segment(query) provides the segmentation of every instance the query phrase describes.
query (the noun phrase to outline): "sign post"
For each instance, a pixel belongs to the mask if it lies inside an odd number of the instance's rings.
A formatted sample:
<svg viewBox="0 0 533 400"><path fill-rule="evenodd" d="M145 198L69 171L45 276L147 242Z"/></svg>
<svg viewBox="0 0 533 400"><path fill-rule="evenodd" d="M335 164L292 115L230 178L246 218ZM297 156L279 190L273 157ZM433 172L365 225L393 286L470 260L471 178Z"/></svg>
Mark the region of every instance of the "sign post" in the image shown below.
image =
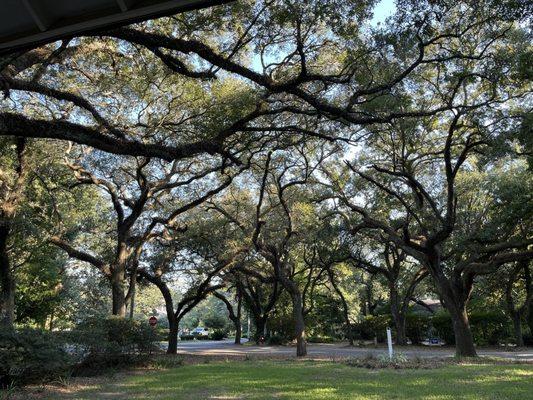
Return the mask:
<svg viewBox="0 0 533 400"><path fill-rule="evenodd" d="M393 354L392 339L391 330L388 326L387 328L387 339L388 345L389 359L392 360L393 358Z"/></svg>
<svg viewBox="0 0 533 400"><path fill-rule="evenodd" d="M249 343L250 341L250 325L251 323L250 318L250 314L248 314L247 329L247 337Z"/></svg>
<svg viewBox="0 0 533 400"><path fill-rule="evenodd" d="M155 316L151 316L148 321L152 329L151 328L152 343L154 342L155 334L155 328L157 324L157 319ZM150 355L152 352L151 350L152 346L150 346L150 347Z"/></svg>

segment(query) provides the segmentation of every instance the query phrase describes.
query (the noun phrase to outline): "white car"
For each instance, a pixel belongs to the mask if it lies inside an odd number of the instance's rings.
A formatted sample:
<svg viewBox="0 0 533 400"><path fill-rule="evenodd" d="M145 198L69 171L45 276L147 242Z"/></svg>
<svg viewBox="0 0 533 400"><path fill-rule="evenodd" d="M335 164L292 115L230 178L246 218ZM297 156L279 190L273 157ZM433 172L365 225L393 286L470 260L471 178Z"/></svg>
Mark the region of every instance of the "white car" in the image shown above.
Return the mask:
<svg viewBox="0 0 533 400"><path fill-rule="evenodd" d="M191 335L198 337L208 337L209 335L209 330L208 328L198 327L191 331Z"/></svg>

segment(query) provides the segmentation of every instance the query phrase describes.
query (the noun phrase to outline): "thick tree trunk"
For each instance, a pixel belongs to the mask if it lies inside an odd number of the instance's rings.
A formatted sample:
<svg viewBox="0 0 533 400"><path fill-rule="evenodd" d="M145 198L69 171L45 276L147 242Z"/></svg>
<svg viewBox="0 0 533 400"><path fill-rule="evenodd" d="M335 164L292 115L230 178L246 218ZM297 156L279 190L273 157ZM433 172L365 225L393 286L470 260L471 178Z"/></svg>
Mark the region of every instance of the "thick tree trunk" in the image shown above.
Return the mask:
<svg viewBox="0 0 533 400"><path fill-rule="evenodd" d="M522 325L521 316L519 312L515 312L512 316L514 332L516 344L519 347L523 347L524 345L523 335L522 330Z"/></svg>
<svg viewBox="0 0 533 400"><path fill-rule="evenodd" d="M128 248L125 242L125 235L121 228L119 231L119 240L117 248L117 253L116 262L112 269L111 275L112 297L112 311L113 315L125 318L126 316L127 305L126 292L126 274L128 259Z"/></svg>
<svg viewBox="0 0 533 400"><path fill-rule="evenodd" d="M530 329L531 334L533 335L533 308L532 303L533 305L533 285L530 268L529 264L525 264L524 275L526 290L526 296L532 298L532 300L526 303L524 313L525 314L527 323Z"/></svg>
<svg viewBox="0 0 533 400"><path fill-rule="evenodd" d="M330 268L328 270L328 274L331 283L334 289L338 295L340 299L343 306L343 315L346 326L347 331L346 333L348 341L350 346L354 346L354 337L353 339L354 334L352 325L350 321L349 314L348 304L344 295L336 283L334 275Z"/></svg>
<svg viewBox="0 0 533 400"><path fill-rule="evenodd" d="M242 292L241 294L238 290L237 297L237 312L235 320L233 321L235 325L235 339L234 344L241 345L242 329L241 319L242 317Z"/></svg>
<svg viewBox="0 0 533 400"><path fill-rule="evenodd" d="M1 291L0 296L0 327L9 329L13 328L14 321L15 297L15 280L7 251L7 244L10 228L9 223L0 220L0 287Z"/></svg>
<svg viewBox="0 0 533 400"><path fill-rule="evenodd" d="M241 344L242 331L242 327L240 321L235 325L235 337L234 344L239 345Z"/></svg>
<svg viewBox="0 0 533 400"><path fill-rule="evenodd" d="M241 337L242 333L241 318L242 302L242 298L238 289L237 294L237 300L236 313L231 303L224 295L216 291L212 294L219 299L225 304L228 311L229 317L233 324L235 329L235 339L234 344L241 344Z"/></svg>
<svg viewBox="0 0 533 400"><path fill-rule="evenodd" d="M113 268L111 274L112 298L112 314L124 318L126 317L127 306L126 291L126 268L128 257L128 252L126 244L120 241L118 246L116 263Z"/></svg>
<svg viewBox="0 0 533 400"><path fill-rule="evenodd" d="M471 284L466 286L462 280L460 275L456 275L453 281L444 275L439 253L436 251L429 255L427 266L428 270L432 277L440 296L444 306L450 314L452 321L455 339L456 353L456 357L477 357L477 355L474 344L472 332L470 328L466 306L471 290Z"/></svg>
<svg viewBox="0 0 533 400"><path fill-rule="evenodd" d="M468 317L465 306L459 308L451 307L447 310L450 312L453 324L456 346L456 357L477 357L477 355L474 344L473 337L469 324Z"/></svg>
<svg viewBox="0 0 533 400"><path fill-rule="evenodd" d="M134 316L135 304L135 294L136 288L134 285L131 289L130 305L129 312L129 319L132 320L133 320Z"/></svg>
<svg viewBox="0 0 533 400"><path fill-rule="evenodd" d="M350 346L354 346L354 334L352 325L349 320L346 321L347 337L348 341Z"/></svg>
<svg viewBox="0 0 533 400"><path fill-rule="evenodd" d="M173 299L171 293L166 284L159 279L153 279L152 281L158 288L163 296L165 303L165 307L167 318L169 323L168 340L167 354L176 354L177 352L178 339L179 329L179 321L174 311Z"/></svg>
<svg viewBox="0 0 533 400"><path fill-rule="evenodd" d="M297 356L302 357L307 355L306 340L305 329L305 325L302 300L300 293L292 293L293 310L293 314L295 325L295 336L297 343Z"/></svg>
<svg viewBox="0 0 533 400"><path fill-rule="evenodd" d="M395 325L396 340L396 344L402 346L407 345L406 326L406 322L405 317L406 316L401 313L397 313L397 315L393 316L394 321Z"/></svg>
<svg viewBox="0 0 533 400"><path fill-rule="evenodd" d="M399 303L399 295L396 289L393 285L393 282L389 286L390 300L391 312L393 319L395 327L396 337L396 345L407 345L406 328L405 315L401 311L401 306Z"/></svg>
<svg viewBox="0 0 533 400"><path fill-rule="evenodd" d="M519 347L524 347L524 342L522 328L522 319L525 315L527 320L530 312L533 296L530 272L529 267L529 261L518 263L512 272L507 283L505 295L507 310L513 322L513 326L516 345ZM513 298L513 288L515 283L519 277L523 269L526 295L523 305L519 307L515 305L515 302Z"/></svg>
<svg viewBox="0 0 533 400"><path fill-rule="evenodd" d="M122 275L114 272L113 274L111 286L112 286L112 315L126 318L126 304L124 282L124 278L123 280Z"/></svg>
<svg viewBox="0 0 533 400"><path fill-rule="evenodd" d="M7 248L7 244L17 207L23 197L28 169L26 166L25 158L26 138L16 137L15 142L18 165L15 170L17 177L13 190L4 199L3 204L0 204L0 307L0 327L11 329L13 328L15 316L15 293L16 285L14 273L11 265Z"/></svg>
<svg viewBox="0 0 533 400"><path fill-rule="evenodd" d="M527 324L529 327L531 333L533 336L533 307L531 307L528 314L527 314L526 318Z"/></svg>
<svg viewBox="0 0 533 400"><path fill-rule="evenodd" d="M179 331L179 323L175 317L173 313L172 312L172 317L169 318L169 324L168 343L167 354L177 354L178 337ZM168 313L167 316L168 318Z"/></svg>
<svg viewBox="0 0 533 400"><path fill-rule="evenodd" d="M255 331L254 334L254 340L256 344L260 344L260 339L264 334L265 329L266 325L267 317L263 315L264 316L258 317L254 316Z"/></svg>

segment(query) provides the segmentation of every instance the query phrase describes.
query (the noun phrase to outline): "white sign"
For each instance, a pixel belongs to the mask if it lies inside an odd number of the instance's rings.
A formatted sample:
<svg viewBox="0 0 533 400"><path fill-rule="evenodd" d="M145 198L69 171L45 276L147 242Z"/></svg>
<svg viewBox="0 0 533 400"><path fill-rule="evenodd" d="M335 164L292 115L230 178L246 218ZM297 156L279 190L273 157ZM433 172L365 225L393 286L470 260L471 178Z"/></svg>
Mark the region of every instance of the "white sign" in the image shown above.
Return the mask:
<svg viewBox="0 0 533 400"><path fill-rule="evenodd" d="M388 347L389 357L391 361L393 357L393 353L392 340L391 329L389 328L387 328L387 337Z"/></svg>

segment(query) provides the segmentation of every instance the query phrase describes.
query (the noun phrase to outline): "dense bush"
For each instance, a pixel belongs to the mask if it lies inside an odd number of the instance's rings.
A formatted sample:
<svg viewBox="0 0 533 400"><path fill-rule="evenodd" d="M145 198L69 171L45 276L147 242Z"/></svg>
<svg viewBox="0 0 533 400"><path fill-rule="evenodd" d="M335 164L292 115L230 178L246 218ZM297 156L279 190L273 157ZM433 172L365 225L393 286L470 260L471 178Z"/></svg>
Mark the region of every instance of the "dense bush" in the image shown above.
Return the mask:
<svg viewBox="0 0 533 400"><path fill-rule="evenodd" d="M90 318L79 324L70 334L70 340L75 346L75 351L79 354L81 361L76 367L76 373L87 374L102 368L113 367L134 363L142 356L149 354L156 349L155 342L157 338L156 332L147 324L137 321L114 317L106 318Z"/></svg>
<svg viewBox="0 0 533 400"><path fill-rule="evenodd" d="M427 336L435 336L444 340L447 344L451 345L455 344L455 340L452 322L450 315L447 311L443 310L431 316L420 314L410 313L406 315L406 336L415 344L420 344ZM469 313L469 319L474 341L478 345L494 345L509 340L510 336L511 328L509 320L504 313L497 311L480 311L476 310ZM379 342L385 341L386 337L386 327L393 327L391 316L387 314L372 316L365 316L363 320L353 325L353 327L356 338L367 340L372 340L376 336Z"/></svg>
<svg viewBox="0 0 533 400"><path fill-rule="evenodd" d="M194 335L190 334L182 334L181 336L180 334L180 339L183 340L192 340L196 337Z"/></svg>
<svg viewBox="0 0 533 400"><path fill-rule="evenodd" d="M479 345L496 345L509 339L510 330L509 319L504 313L494 310L492 311L477 311L470 313L469 318L475 343Z"/></svg>
<svg viewBox="0 0 533 400"><path fill-rule="evenodd" d="M354 325L354 331L358 338L366 340L371 340L377 337L378 342L382 342L386 340L386 328L391 326L391 316L387 314L384 315L366 316L359 322Z"/></svg>
<svg viewBox="0 0 533 400"><path fill-rule="evenodd" d="M225 330L221 329L215 329L211 334L210 332L209 338L212 340L222 340L227 336L227 332Z"/></svg>
<svg viewBox="0 0 533 400"><path fill-rule="evenodd" d="M329 336L310 336L307 341L310 343L334 343L340 340L336 338Z"/></svg>
<svg viewBox="0 0 533 400"><path fill-rule="evenodd" d="M55 335L49 332L31 329L21 330L0 330L0 386L4 387L12 385L49 380L67 374L74 360L72 356L66 352L64 343Z"/></svg>
<svg viewBox="0 0 533 400"><path fill-rule="evenodd" d="M469 314L469 320L474 340L477 345L495 345L508 339L510 326L508 319L503 313L495 311L474 311ZM455 344L455 340L452 321L449 312L443 311L432 316L431 323L435 330L436 335L443 339L446 343L451 345Z"/></svg>
<svg viewBox="0 0 533 400"><path fill-rule="evenodd" d="M271 336L267 338L267 344L270 345L282 345L287 343L288 341L285 336L281 335L271 335Z"/></svg>
<svg viewBox="0 0 533 400"><path fill-rule="evenodd" d="M527 333L523 335L524 344L527 346L533 346L533 335L531 333Z"/></svg>
<svg viewBox="0 0 533 400"><path fill-rule="evenodd" d="M420 314L410 313L406 315L406 336L411 340L413 344L419 344L427 337L431 327L431 317L424 314Z"/></svg>

